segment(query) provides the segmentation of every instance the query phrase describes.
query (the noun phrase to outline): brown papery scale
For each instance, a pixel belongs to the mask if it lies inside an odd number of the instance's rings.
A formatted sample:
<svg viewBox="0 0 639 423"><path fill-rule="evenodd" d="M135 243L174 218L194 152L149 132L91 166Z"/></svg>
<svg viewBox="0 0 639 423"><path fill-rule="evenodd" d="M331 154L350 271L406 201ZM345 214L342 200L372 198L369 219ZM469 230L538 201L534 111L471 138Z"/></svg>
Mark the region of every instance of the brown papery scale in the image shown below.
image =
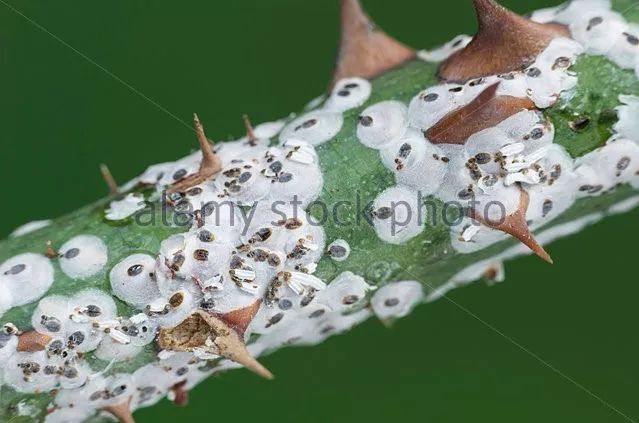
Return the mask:
<svg viewBox="0 0 639 423"><path fill-rule="evenodd" d="M19 352L28 352L43 351L48 343L52 338L46 334L38 332L34 330L32 331L24 332L18 336L18 344L16 350Z"/></svg>
<svg viewBox="0 0 639 423"><path fill-rule="evenodd" d="M542 52L555 37L570 37L570 32L566 26L555 23L540 24L506 9L492 0L473 0L478 22L478 32L466 47L454 53L439 65L438 77L445 81L462 83L475 78L521 70L533 63L538 54Z"/></svg>
<svg viewBox="0 0 639 423"><path fill-rule="evenodd" d="M250 145L255 145L256 141L258 140L254 132L254 130L249 118L245 113L242 117L244 124L246 132L247 139Z"/></svg>
<svg viewBox="0 0 639 423"><path fill-rule="evenodd" d="M372 78L415 57L415 50L397 41L378 28L363 11L358 0L341 0L341 36L337 59L331 83L331 87L340 79L350 77Z"/></svg>
<svg viewBox="0 0 639 423"><path fill-rule="evenodd" d="M105 406L102 410L110 414L117 419L119 423L136 423L131 413L130 407L131 397L122 402L117 404Z"/></svg>
<svg viewBox="0 0 639 423"><path fill-rule="evenodd" d="M499 83L494 83L487 88L468 104L450 112L424 132L425 137L434 144L464 144L470 136L482 130L493 127L509 117L525 109L531 110L536 107L530 99L503 95L495 96Z"/></svg>

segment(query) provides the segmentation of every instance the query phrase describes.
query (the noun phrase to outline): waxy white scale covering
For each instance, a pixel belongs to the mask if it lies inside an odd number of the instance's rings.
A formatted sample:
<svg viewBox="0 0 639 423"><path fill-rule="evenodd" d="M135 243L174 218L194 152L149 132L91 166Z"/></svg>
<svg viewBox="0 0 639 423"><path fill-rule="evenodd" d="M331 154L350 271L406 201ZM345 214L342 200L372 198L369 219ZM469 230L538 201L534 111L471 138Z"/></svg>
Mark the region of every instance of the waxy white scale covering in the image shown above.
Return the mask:
<svg viewBox="0 0 639 423"><path fill-rule="evenodd" d="M36 220L38 221L33 221L20 226L13 231L10 235L10 237L18 237L29 234L36 231L40 229L48 226L51 224L51 220Z"/></svg>
<svg viewBox="0 0 639 423"><path fill-rule="evenodd" d="M110 203L108 208L105 212L105 216L107 220L117 221L125 219L133 215L137 212L145 208L145 204L143 195L135 193L131 193L119 200L115 200Z"/></svg>
<svg viewBox="0 0 639 423"><path fill-rule="evenodd" d="M0 285L3 291L0 297L0 316L10 308L30 303L36 300L46 293L54 281L54 270L49 259L42 255L31 253L25 253L12 257L0 265Z"/></svg>
<svg viewBox="0 0 639 423"><path fill-rule="evenodd" d="M364 79L355 77L353 78L345 78L337 82L324 106L325 109L341 112L360 106L367 100L371 93L371 83Z"/></svg>
<svg viewBox="0 0 639 423"><path fill-rule="evenodd" d="M371 299L371 304L374 312L380 319L385 320L404 317L423 299L423 288L421 283L416 281L399 281L382 286Z"/></svg>
<svg viewBox="0 0 639 423"><path fill-rule="evenodd" d="M63 272L72 279L85 279L94 275L101 271L106 264L108 257L108 250L106 245L102 240L95 236L91 235L78 235L63 244L59 249L60 257L60 265Z"/></svg>
<svg viewBox="0 0 639 423"><path fill-rule="evenodd" d="M159 296L159 291L154 279L156 259L150 255L142 254L133 254L114 266L110 273L109 277L113 292L117 297L133 306L140 307L145 306Z"/></svg>

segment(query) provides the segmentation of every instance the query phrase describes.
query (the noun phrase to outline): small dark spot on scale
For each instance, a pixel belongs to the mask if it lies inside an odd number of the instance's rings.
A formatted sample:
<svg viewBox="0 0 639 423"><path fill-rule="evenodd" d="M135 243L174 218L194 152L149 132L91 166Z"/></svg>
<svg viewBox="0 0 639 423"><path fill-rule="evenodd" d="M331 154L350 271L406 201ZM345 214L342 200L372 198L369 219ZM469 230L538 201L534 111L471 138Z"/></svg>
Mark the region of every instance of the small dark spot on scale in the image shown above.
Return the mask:
<svg viewBox="0 0 639 423"><path fill-rule="evenodd" d="M213 299L203 299L200 304L200 307L205 310L209 310L214 308L215 307L215 303Z"/></svg>
<svg viewBox="0 0 639 423"><path fill-rule="evenodd" d="M285 173L280 174L277 180L281 183L285 183L290 181L293 179L293 175L290 173L287 172Z"/></svg>
<svg viewBox="0 0 639 423"><path fill-rule="evenodd" d="M186 176L187 172L187 170L185 169L180 169L173 174L173 178L174 180L178 180L183 178Z"/></svg>
<svg viewBox="0 0 639 423"><path fill-rule="evenodd" d="M381 207L373 212L374 216L380 219L384 220L390 218L392 214L392 211L390 207Z"/></svg>
<svg viewBox="0 0 639 423"><path fill-rule="evenodd" d="M204 261L208 260L209 254L208 250L202 249L196 249L193 254L194 259L200 261Z"/></svg>
<svg viewBox="0 0 639 423"><path fill-rule="evenodd" d="M319 332L324 335L329 333L335 329L333 326L328 326L324 328Z"/></svg>
<svg viewBox="0 0 639 423"><path fill-rule="evenodd" d="M359 119L359 123L364 126L366 127L370 127L373 123L373 121L372 117L368 116L360 116Z"/></svg>
<svg viewBox="0 0 639 423"><path fill-rule="evenodd" d="M284 315L283 313L277 313L271 317L266 325L267 328L273 325L278 323L283 319Z"/></svg>
<svg viewBox="0 0 639 423"><path fill-rule="evenodd" d="M288 310L292 308L293 304L290 300L286 299L280 299L278 303L279 308L283 310Z"/></svg>
<svg viewBox="0 0 639 423"><path fill-rule="evenodd" d="M543 137L544 133L542 129L540 128L534 128L530 133L530 138L537 140Z"/></svg>
<svg viewBox="0 0 639 423"><path fill-rule="evenodd" d="M129 276L133 277L138 275L143 271L144 267L144 266L139 264L135 264L128 268L127 272Z"/></svg>
<svg viewBox="0 0 639 423"><path fill-rule="evenodd" d="M239 176L238 181L240 183L244 183L251 179L252 175L252 173L250 172L244 172Z"/></svg>
<svg viewBox="0 0 639 423"><path fill-rule="evenodd" d="M192 196L196 196L202 193L203 191L203 189L199 187L195 187L190 189L185 193L188 195Z"/></svg>
<svg viewBox="0 0 639 423"><path fill-rule="evenodd" d="M388 307L393 307L398 305L399 303L399 299L395 298L389 298L384 301L384 305Z"/></svg>
<svg viewBox="0 0 639 423"><path fill-rule="evenodd" d="M205 242L211 242L216 239L215 238L215 237L211 231L204 229L199 232L199 233L198 237L200 241Z"/></svg>
<svg viewBox="0 0 639 423"><path fill-rule="evenodd" d="M79 255L80 251L78 248L72 248L70 249L64 253L64 257L67 259L71 259L76 257Z"/></svg>
<svg viewBox="0 0 639 423"><path fill-rule="evenodd" d="M587 27L587 31L590 31L593 27L598 25L602 23L603 22L603 18L599 16L591 18Z"/></svg>
<svg viewBox="0 0 639 423"><path fill-rule="evenodd" d="M404 159L408 158L412 150L412 146L408 143L405 143L400 146L400 148L398 152L398 156Z"/></svg>
<svg viewBox="0 0 639 423"><path fill-rule="evenodd" d="M68 339L70 343L74 345L78 345L82 344L85 339L85 334L79 331L76 331L70 335Z"/></svg>
<svg viewBox="0 0 639 423"><path fill-rule="evenodd" d="M329 248L328 255L335 258L341 258L345 256L347 252L346 248L340 245L334 245Z"/></svg>
<svg viewBox="0 0 639 423"><path fill-rule="evenodd" d="M312 127L317 124L317 119L310 119L304 122L300 125L295 128L295 131L297 131L301 129L307 129Z"/></svg>
<svg viewBox="0 0 639 423"><path fill-rule="evenodd" d="M169 199L174 203L178 202L184 196L179 192L174 192L169 195Z"/></svg>
<svg viewBox="0 0 639 423"><path fill-rule="evenodd" d="M553 70L557 68L566 68L570 66L570 59L562 56L556 59L553 65Z"/></svg>
<svg viewBox="0 0 639 423"><path fill-rule="evenodd" d="M278 173L282 170L283 166L281 162L280 161L276 161L269 165L270 170L276 173Z"/></svg>
<svg viewBox="0 0 639 423"><path fill-rule="evenodd" d="M309 313L309 318L316 318L321 316L325 314L325 310L323 309L319 309L314 311L310 314Z"/></svg>
<svg viewBox="0 0 639 423"><path fill-rule="evenodd" d="M472 192L467 189L463 189L458 192L457 197L462 200L467 200L472 198Z"/></svg>
<svg viewBox="0 0 639 423"><path fill-rule="evenodd" d="M26 265L24 264L19 264L15 265L8 270L3 273L6 275L15 275L20 273L26 269Z"/></svg>
<svg viewBox="0 0 639 423"><path fill-rule="evenodd" d="M85 314L89 316L90 317L97 317L101 315L102 311L100 307L95 305L87 305L86 307Z"/></svg>
<svg viewBox="0 0 639 423"><path fill-rule="evenodd" d="M588 194L593 194L598 192L602 190L604 186L600 185L583 185L579 187L579 191L590 193Z"/></svg>
<svg viewBox="0 0 639 423"><path fill-rule="evenodd" d="M423 101L427 102L431 102L435 101L439 97L438 94L434 93L429 93L422 98Z"/></svg>
<svg viewBox="0 0 639 423"><path fill-rule="evenodd" d="M639 38L638 38L634 35L626 33L624 33L629 44L630 44L634 46L639 45Z"/></svg>
<svg viewBox="0 0 639 423"><path fill-rule="evenodd" d="M541 71L539 68L533 67L531 68L529 68L526 72L529 77L534 78L538 77L541 75Z"/></svg>
<svg viewBox="0 0 639 423"><path fill-rule="evenodd" d="M346 296L342 299L342 303L346 305L350 305L354 304L359 301L359 297L356 295L350 295Z"/></svg>
<svg viewBox="0 0 639 423"><path fill-rule="evenodd" d="M491 159L491 155L487 153L479 153L475 155L475 158L478 164L484 164L488 163Z"/></svg>
<svg viewBox="0 0 639 423"><path fill-rule="evenodd" d="M553 203L551 200L547 199L543 202L542 209L542 217L546 217L553 207Z"/></svg>
<svg viewBox="0 0 639 423"><path fill-rule="evenodd" d="M625 156L621 158L617 164L616 167L618 171L622 171L626 169L629 165L631 160L630 157L626 156Z"/></svg>
<svg viewBox="0 0 639 423"><path fill-rule="evenodd" d="M169 305L174 308L179 307L182 303L184 300L184 296L181 292L177 292L170 297L169 301Z"/></svg>

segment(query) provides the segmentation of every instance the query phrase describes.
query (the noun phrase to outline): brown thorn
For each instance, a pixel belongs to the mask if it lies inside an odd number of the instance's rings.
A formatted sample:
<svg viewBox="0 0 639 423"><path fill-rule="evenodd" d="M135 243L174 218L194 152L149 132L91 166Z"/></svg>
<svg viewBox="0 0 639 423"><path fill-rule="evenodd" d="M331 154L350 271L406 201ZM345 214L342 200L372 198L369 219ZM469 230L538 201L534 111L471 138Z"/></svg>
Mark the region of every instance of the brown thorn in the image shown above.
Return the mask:
<svg viewBox="0 0 639 423"><path fill-rule="evenodd" d="M47 257L53 259L51 258L56 258L59 256L58 252L54 249L52 245L52 241L48 240L45 243L46 248L45 255Z"/></svg>
<svg viewBox="0 0 639 423"><path fill-rule="evenodd" d="M392 329L395 322L394 323L394 319L390 318L385 318L387 319L379 319L383 326L387 329Z"/></svg>
<svg viewBox="0 0 639 423"><path fill-rule="evenodd" d="M105 182L109 190L109 194L112 196L116 196L119 192L119 189L107 165L103 163L99 165L100 171Z"/></svg>
<svg viewBox="0 0 639 423"><path fill-rule="evenodd" d="M440 64L438 71L439 78L450 82L464 82L474 78L521 70L533 63L536 58L550 43L552 39L559 37L570 37L570 33L566 26L555 23L542 24L533 21L504 8L493 0L473 0L478 22L478 32L466 47L454 53Z"/></svg>
<svg viewBox="0 0 639 423"><path fill-rule="evenodd" d="M468 104L450 112L424 132L425 137L434 144L464 144L471 135L484 129L494 126L511 116L525 109L530 110L536 107L530 99L503 95L495 96L499 82L489 86L480 93Z"/></svg>
<svg viewBox="0 0 639 423"><path fill-rule="evenodd" d="M158 343L161 348L172 351L192 351L196 348L208 348L211 352L234 361L259 375L268 379L273 379L273 375L253 357L249 353L244 342L243 335L217 316L200 310L194 312L176 326L161 328L158 337Z"/></svg>
<svg viewBox="0 0 639 423"><path fill-rule="evenodd" d="M487 268L483 271L482 277L483 279L489 282L493 282L495 281L497 277L499 272L499 268L495 265L492 265Z"/></svg>
<svg viewBox="0 0 639 423"><path fill-rule="evenodd" d="M171 392L172 390L174 396L173 401L174 404L181 407L187 405L189 401L189 393L184 387L186 384L186 380L174 384L171 388Z"/></svg>
<svg viewBox="0 0 639 423"><path fill-rule="evenodd" d="M222 314L215 314L213 315L228 324L232 328L242 337L246 329L257 313L262 302L262 300L258 299L250 305L240 309L234 310L230 312Z"/></svg>
<svg viewBox="0 0 639 423"><path fill-rule="evenodd" d="M246 130L247 140L248 138L249 143L253 144L257 141L257 137L256 136L248 115L245 114L242 116Z"/></svg>
<svg viewBox="0 0 639 423"><path fill-rule="evenodd" d="M395 319L391 317L390 317L382 319L383 318L379 318L379 320L386 329L390 329L394 326ZM371 304L367 304L365 308L373 312L373 308Z"/></svg>
<svg viewBox="0 0 639 423"><path fill-rule="evenodd" d="M220 354L221 355L244 366L249 370L269 380L274 379L274 375L253 357L250 354L247 350L243 340L238 337L217 337L214 342Z"/></svg>
<svg viewBox="0 0 639 423"><path fill-rule="evenodd" d="M537 255L552 265L553 261L551 257L535 239L530 231L525 217L529 202L529 193L520 186L520 198L518 207L516 211L497 222L486 219L482 216L474 209L468 210L468 216L493 229L501 231L513 236L533 251Z"/></svg>
<svg viewBox="0 0 639 423"><path fill-rule="evenodd" d="M130 408L131 397L130 397L122 402L117 404L104 406L102 410L109 413L117 419L121 423L136 423L132 415Z"/></svg>
<svg viewBox="0 0 639 423"><path fill-rule="evenodd" d="M215 154L209 141L205 134L204 129L198 117L194 112L194 123L196 134L203 157L199 167L200 172L205 172L214 170L218 172L221 168L221 164L218 156Z"/></svg>
<svg viewBox="0 0 639 423"><path fill-rule="evenodd" d="M32 330L33 331L24 332L18 336L18 342L16 350L19 352L28 352L43 351L48 343L52 338L48 335Z"/></svg>
<svg viewBox="0 0 639 423"><path fill-rule="evenodd" d="M364 12L361 7L359 0L341 0L341 33L340 44L337 57L337 61L332 78L331 87L341 78L356 76L366 78L372 78L387 70L395 67L415 57L415 50L395 40L379 29L375 25Z"/></svg>
<svg viewBox="0 0 639 423"><path fill-rule="evenodd" d="M216 174L222 169L222 165L220 159L213 150L210 142L205 135L204 129L197 115L198 114L194 114L194 122L195 130L202 155L202 160L199 169L196 173L189 176L175 183L168 191L169 194L175 192L181 192L201 183Z"/></svg>

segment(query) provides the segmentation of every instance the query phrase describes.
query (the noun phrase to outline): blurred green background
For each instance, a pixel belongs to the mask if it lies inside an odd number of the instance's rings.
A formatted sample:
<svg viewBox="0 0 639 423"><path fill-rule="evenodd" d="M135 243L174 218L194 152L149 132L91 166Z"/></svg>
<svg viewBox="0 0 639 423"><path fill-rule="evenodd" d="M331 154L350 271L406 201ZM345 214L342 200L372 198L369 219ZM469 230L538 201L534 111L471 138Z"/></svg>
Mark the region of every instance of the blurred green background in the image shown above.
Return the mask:
<svg viewBox="0 0 639 423"><path fill-rule="evenodd" d="M178 119L190 122L192 112L198 112L212 139L225 139L243 133L241 115L247 112L255 123L275 119L297 109L326 88L337 42L337 0L142 1L138 0L84 1L0 0L0 175L2 182L1 237L25 221L61 215L106 194L97 165L106 161L120 183L135 176L149 164L174 159L195 146L194 135ZM601 402L606 401L630 418L639 417L637 394L639 351L637 332L636 226L638 211L603 222L570 239L559 241L549 248L557 264L550 266L531 256L507 263L507 282L490 288L481 283L453 292L450 298L592 392L592 396L446 299L422 307L389 330L374 320L314 348L285 349L262 360L278 379L268 383L241 369L209 380L192 392L190 406L180 409L167 402L135 414L139 422L190 420L368 421L419 420L434 422L620 422L626 419ZM400 40L421 48L444 42L459 33L474 33L475 24L469 0L434 2L423 0L364 0L364 4L377 23ZM164 112L8 7L8 3L173 114ZM502 2L520 13L554 4L549 0L511 0Z"/></svg>

